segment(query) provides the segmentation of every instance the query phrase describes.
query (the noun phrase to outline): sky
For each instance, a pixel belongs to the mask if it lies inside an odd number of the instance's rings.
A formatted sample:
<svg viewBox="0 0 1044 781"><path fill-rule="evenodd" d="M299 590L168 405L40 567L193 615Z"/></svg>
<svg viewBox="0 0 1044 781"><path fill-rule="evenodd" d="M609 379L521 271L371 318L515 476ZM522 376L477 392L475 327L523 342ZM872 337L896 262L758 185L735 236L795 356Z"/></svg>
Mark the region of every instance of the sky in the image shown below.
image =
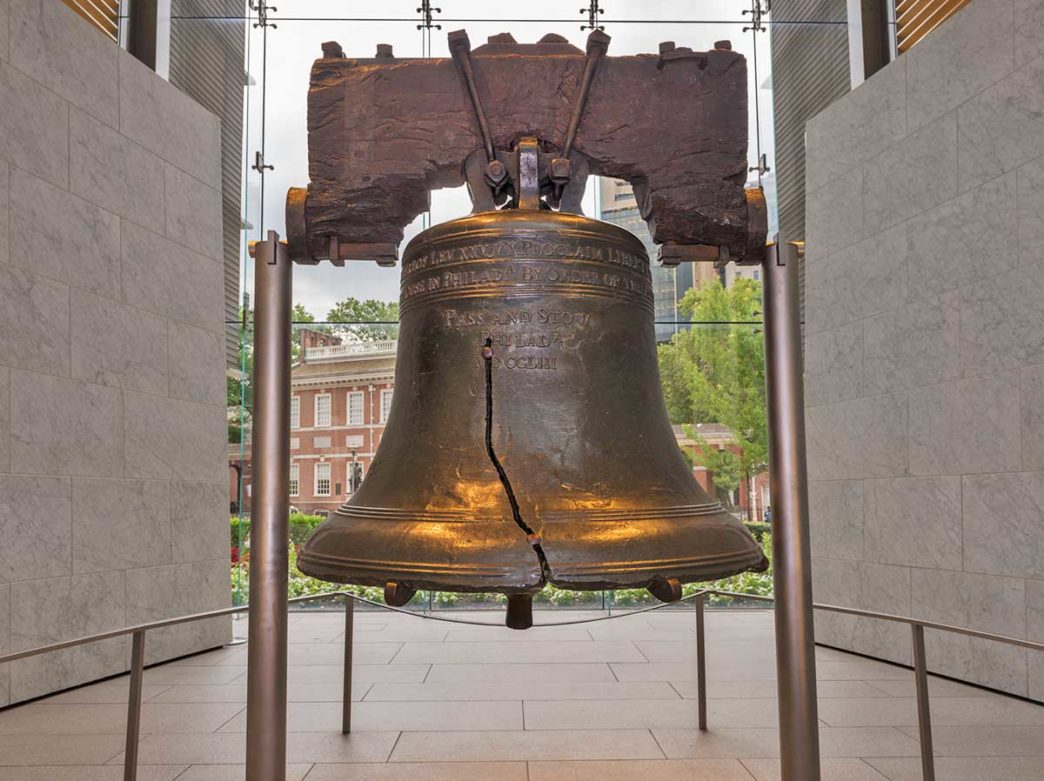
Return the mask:
<svg viewBox="0 0 1044 781"><path fill-rule="evenodd" d="M525 3L479 2L472 0L433 0L443 11L434 17L443 27L430 33L430 53L418 25L418 0L386 0L382 4L339 0L283 0L270 18L277 26L267 30L267 47L262 45L262 30L252 30L249 41L249 69L252 83L247 99L247 148L251 161L260 144L263 114L265 161L276 167L265 174L263 207L258 173L250 171L247 186L248 239L260 238L259 231L273 229L285 236L283 213L287 188L307 185L306 101L310 68L324 41L339 41L347 56L372 57L378 43L392 43L396 57L448 56L446 33L466 28L474 48L491 35L510 31L519 42L534 42L550 31L560 34L582 49L588 32L580 30L582 2L575 0L529 0ZM751 6L748 0L602 0L604 29L611 39L609 56L658 51L660 41L671 40L699 51L712 48L715 41L726 39L748 59L750 130L749 158L757 161L755 95L759 102L762 149L772 162L771 82L768 32L756 36L742 30L751 23L741 12ZM340 269L326 262L313 267L296 266L294 299L321 320L336 302L347 297L397 300L400 269L380 268L373 262L353 262ZM406 242L426 226L467 214L471 206L463 188L432 192L430 214L417 219L406 231ZM591 181L584 211L593 216L595 185ZM754 37L757 41L758 89L753 77ZM244 273L249 291L253 271L249 266Z"/></svg>

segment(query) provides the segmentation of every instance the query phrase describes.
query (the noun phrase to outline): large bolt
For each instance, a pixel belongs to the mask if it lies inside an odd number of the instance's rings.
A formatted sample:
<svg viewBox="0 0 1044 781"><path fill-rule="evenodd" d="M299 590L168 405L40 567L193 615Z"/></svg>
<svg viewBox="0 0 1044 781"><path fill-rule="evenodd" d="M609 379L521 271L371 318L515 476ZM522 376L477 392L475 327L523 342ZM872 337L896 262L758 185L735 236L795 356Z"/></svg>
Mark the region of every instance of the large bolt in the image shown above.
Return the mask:
<svg viewBox="0 0 1044 781"><path fill-rule="evenodd" d="M549 170L549 178L556 183L563 183L568 181L571 175L571 163L569 159L563 158L553 158L550 163Z"/></svg>
<svg viewBox="0 0 1044 781"><path fill-rule="evenodd" d="M507 177L507 169L501 161L497 160L493 160L488 163L485 173L485 179L490 186L497 188L504 183Z"/></svg>
<svg viewBox="0 0 1044 781"><path fill-rule="evenodd" d="M714 47L716 50L720 50L731 51L732 49L731 41L727 40L722 40L715 42Z"/></svg>
<svg viewBox="0 0 1044 781"><path fill-rule="evenodd" d="M393 47L391 44L377 43L375 58L394 58Z"/></svg>

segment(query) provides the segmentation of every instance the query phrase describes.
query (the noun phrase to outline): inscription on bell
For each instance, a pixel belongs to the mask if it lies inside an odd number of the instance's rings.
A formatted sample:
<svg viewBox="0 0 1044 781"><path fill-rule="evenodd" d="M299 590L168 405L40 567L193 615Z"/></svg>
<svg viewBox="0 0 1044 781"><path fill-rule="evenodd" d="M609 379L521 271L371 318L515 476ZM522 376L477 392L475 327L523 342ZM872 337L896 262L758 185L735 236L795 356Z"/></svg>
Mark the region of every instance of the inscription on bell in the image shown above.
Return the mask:
<svg viewBox="0 0 1044 781"><path fill-rule="evenodd" d="M617 247L566 241L544 242L519 239L486 243L476 243L442 249L433 249L405 259L403 265L403 273L407 275L417 272L446 265L478 260L490 260L508 258L551 258L563 260L586 260L607 263L624 267L640 273L647 272L648 264L645 258Z"/></svg>

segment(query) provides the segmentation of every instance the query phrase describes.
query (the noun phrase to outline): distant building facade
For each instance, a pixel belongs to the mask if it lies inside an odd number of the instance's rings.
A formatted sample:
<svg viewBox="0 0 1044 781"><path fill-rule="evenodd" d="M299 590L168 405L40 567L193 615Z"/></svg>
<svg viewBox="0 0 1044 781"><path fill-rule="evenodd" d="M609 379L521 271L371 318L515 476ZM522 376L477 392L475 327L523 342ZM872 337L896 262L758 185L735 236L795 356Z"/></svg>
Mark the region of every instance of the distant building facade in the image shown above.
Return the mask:
<svg viewBox="0 0 1044 781"><path fill-rule="evenodd" d="M300 512L327 515L351 496L353 472L363 479L368 472L385 427L394 389L396 341L332 343L329 335L305 330L301 334L301 358L292 368L291 380L290 485L290 504ZM249 514L252 485L250 444L230 446L230 504L235 511L237 501L245 514Z"/></svg>

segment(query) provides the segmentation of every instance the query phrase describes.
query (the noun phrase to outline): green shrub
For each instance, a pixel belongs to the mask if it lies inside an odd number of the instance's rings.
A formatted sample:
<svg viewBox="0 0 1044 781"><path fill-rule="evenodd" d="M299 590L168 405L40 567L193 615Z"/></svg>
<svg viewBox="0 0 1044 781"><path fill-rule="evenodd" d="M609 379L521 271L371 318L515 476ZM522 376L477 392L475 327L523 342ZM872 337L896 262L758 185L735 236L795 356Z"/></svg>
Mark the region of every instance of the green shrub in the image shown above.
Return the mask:
<svg viewBox="0 0 1044 781"><path fill-rule="evenodd" d="M744 522L744 525L754 538L760 542L763 538L765 534L771 534L771 523L755 522Z"/></svg>
<svg viewBox="0 0 1044 781"><path fill-rule="evenodd" d="M289 537L292 542L299 545L304 543L315 528L326 519L322 516L299 513L291 513L289 517ZM235 547L249 547L250 519L246 517L231 516L230 521L231 545Z"/></svg>

